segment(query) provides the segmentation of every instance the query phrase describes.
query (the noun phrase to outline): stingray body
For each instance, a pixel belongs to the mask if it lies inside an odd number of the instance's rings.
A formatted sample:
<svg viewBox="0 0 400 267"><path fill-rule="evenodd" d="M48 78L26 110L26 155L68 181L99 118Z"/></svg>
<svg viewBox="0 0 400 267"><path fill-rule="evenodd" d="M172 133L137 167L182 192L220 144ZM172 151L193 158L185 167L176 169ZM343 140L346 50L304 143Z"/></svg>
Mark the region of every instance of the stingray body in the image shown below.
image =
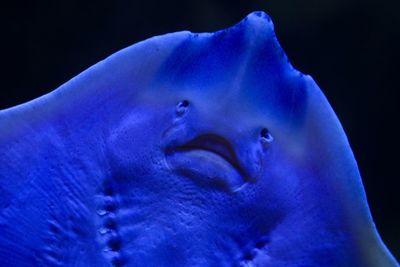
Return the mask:
<svg viewBox="0 0 400 267"><path fill-rule="evenodd" d="M152 38L122 50L90 68L49 94L22 105L0 112L0 266L274 266L398 266L382 242L372 221L357 166L342 128L328 102L312 79L292 67L278 44L269 18L264 12L254 12L232 28L212 33L179 32Z"/></svg>

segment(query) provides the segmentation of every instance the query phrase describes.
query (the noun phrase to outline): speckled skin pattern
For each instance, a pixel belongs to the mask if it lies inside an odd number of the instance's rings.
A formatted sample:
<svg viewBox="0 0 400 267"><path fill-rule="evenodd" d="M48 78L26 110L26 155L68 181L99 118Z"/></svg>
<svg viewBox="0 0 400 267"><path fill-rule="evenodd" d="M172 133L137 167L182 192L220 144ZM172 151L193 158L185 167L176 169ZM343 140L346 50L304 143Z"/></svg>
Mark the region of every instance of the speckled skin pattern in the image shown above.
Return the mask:
<svg viewBox="0 0 400 267"><path fill-rule="evenodd" d="M152 38L122 50L90 68L49 94L19 106L0 111L0 266L16 267L35 266L145 266L191 266L399 266L382 242L372 221L357 166L342 127L326 99L311 77L302 74L291 66L276 39L270 18L264 12L254 12L232 28L212 33L179 32Z"/></svg>

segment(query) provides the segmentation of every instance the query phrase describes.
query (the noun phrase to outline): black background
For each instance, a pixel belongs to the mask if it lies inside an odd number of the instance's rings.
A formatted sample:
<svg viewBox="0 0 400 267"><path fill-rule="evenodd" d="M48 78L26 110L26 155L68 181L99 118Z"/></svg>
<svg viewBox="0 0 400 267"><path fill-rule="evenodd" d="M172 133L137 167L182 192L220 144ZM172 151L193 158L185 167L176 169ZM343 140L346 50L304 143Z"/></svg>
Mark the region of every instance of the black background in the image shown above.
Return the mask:
<svg viewBox="0 0 400 267"><path fill-rule="evenodd" d="M176 0L164 1L72 1L16 1L0 8L1 78L0 109L10 107L37 97L51 91L79 73L112 53L143 39L156 35L185 29L197 32L213 31L234 25L250 12L256 10L266 11L273 19L278 38L292 63L298 69L313 76L328 98L344 127L358 162L374 219L383 239L396 257L400 259L400 229L399 164L398 97L398 59L400 24L400 1L315 0L227 1L180 1Z"/></svg>

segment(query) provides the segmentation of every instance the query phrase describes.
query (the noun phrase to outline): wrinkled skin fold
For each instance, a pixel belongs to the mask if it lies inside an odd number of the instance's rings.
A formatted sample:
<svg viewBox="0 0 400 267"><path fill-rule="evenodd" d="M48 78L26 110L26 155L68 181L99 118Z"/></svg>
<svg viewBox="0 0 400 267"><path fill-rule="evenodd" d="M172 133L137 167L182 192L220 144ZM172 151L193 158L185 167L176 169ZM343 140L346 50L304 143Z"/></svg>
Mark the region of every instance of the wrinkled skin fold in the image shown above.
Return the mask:
<svg viewBox="0 0 400 267"><path fill-rule="evenodd" d="M343 129L328 102L312 78L293 69L276 39L271 19L264 12L254 12L232 28L212 33L179 32L152 38L122 50L90 68L49 94L19 106L0 111L0 266L274 266L398 266L378 235L370 214L358 169Z"/></svg>

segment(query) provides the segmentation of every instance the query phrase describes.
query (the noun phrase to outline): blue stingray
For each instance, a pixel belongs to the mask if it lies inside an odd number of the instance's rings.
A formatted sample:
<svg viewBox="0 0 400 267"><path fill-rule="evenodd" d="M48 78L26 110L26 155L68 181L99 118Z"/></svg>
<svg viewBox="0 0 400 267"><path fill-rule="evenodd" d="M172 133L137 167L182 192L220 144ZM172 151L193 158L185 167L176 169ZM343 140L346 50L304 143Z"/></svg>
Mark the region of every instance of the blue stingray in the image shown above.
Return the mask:
<svg viewBox="0 0 400 267"><path fill-rule="evenodd" d="M179 32L152 38L124 49L90 68L49 94L24 104L0 112L0 266L97 266L191 266L399 266L380 239L372 220L356 163L342 127L325 97L310 76L304 75L291 66L276 39L270 18L264 12L254 12L234 27L213 33Z"/></svg>

